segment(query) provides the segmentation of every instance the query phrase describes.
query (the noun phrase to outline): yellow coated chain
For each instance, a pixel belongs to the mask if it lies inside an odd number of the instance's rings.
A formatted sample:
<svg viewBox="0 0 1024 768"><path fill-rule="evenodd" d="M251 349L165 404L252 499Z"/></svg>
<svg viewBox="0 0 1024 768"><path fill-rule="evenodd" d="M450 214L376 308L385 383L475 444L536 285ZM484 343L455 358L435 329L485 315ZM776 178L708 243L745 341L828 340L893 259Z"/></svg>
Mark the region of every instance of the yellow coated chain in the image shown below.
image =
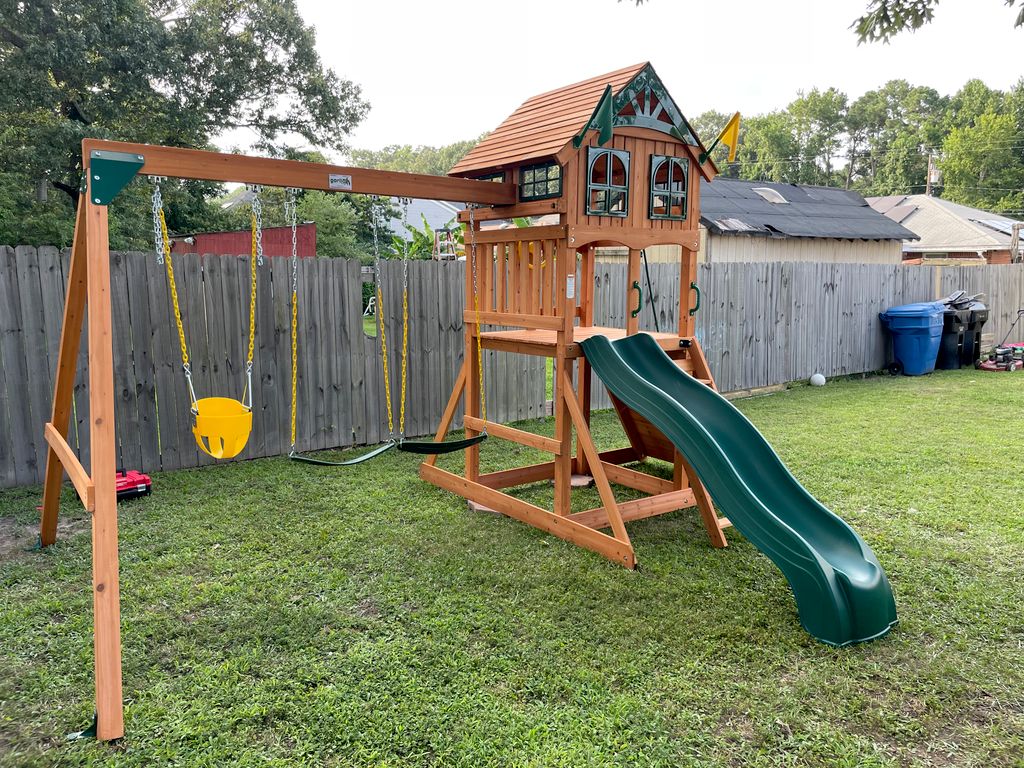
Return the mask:
<svg viewBox="0 0 1024 768"><path fill-rule="evenodd" d="M182 321L178 294L172 265L171 246L164 213L162 206L158 211L159 223L162 240L162 248L164 261L169 288L180 345L182 364L187 370L189 366L189 359L185 334Z"/></svg>
<svg viewBox="0 0 1024 768"><path fill-rule="evenodd" d="M385 393L389 435L393 435L394 427L388 359L386 328L384 320L384 309L383 295L380 286L381 275L379 269L375 277L377 283L376 287L377 301L376 309L378 330L381 340Z"/></svg>
<svg viewBox="0 0 1024 768"><path fill-rule="evenodd" d="M296 443L297 425L297 320L298 316L297 297L297 291L292 291L292 311L291 330L292 334L291 343L291 360L292 364L291 387L292 406L291 411L291 443L293 450Z"/></svg>
<svg viewBox="0 0 1024 768"><path fill-rule="evenodd" d="M407 288L403 292L403 329L401 363L401 389L399 429L400 435L404 436L405 428L406 395L407 385L407 377L408 323L408 292Z"/></svg>
<svg viewBox="0 0 1024 768"><path fill-rule="evenodd" d="M254 209L251 213L251 286L249 321L249 330L247 360L247 365L251 367L254 356L254 346L256 326L255 317L257 294L257 271L258 249L257 217Z"/></svg>

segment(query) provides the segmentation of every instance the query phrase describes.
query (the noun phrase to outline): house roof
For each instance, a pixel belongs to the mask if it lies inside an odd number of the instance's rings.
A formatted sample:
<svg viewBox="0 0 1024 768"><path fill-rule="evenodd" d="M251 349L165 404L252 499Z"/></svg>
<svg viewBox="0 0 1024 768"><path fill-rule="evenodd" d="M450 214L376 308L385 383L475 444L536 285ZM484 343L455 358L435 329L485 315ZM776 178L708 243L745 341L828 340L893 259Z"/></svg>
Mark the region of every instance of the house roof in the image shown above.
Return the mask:
<svg viewBox="0 0 1024 768"><path fill-rule="evenodd" d="M412 199L409 204L408 211L408 225L422 231L424 216L431 229L436 230L449 226L462 209L463 205L441 201L418 199ZM399 216L389 220L389 227L392 233L401 237L407 241L412 241L412 235L403 227L403 218L405 214L400 212ZM394 197L391 202L401 211L401 201Z"/></svg>
<svg viewBox="0 0 1024 768"><path fill-rule="evenodd" d="M557 154L587 124L607 85L611 86L613 94L617 94L650 65L647 61L544 93L528 99L451 169L450 175L472 174L532 160L540 160Z"/></svg>
<svg viewBox="0 0 1024 768"><path fill-rule="evenodd" d="M1001 250L1009 248L1015 220L986 211L954 203L940 198L920 194L867 198L872 208L916 233L919 237L919 242L905 246L904 250L910 252L951 251L955 252Z"/></svg>
<svg viewBox="0 0 1024 768"><path fill-rule="evenodd" d="M904 240L918 238L914 232L873 210L862 196L855 192L836 188L730 179L719 176L712 182L701 181L701 220L710 232L720 235L748 235L774 237L880 240Z"/></svg>

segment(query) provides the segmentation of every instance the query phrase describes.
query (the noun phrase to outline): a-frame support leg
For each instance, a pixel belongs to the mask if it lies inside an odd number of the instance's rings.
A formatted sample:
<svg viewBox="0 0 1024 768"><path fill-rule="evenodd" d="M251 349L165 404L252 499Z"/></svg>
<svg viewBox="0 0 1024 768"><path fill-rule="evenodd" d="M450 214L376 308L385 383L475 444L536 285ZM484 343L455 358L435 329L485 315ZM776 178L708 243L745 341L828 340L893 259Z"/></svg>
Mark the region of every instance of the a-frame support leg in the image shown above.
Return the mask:
<svg viewBox="0 0 1024 768"><path fill-rule="evenodd" d="M85 223L85 195L80 198L76 219L75 234L71 256L54 389L51 422L56 430L66 439L72 407L72 401L85 307L87 286L87 269L85 247L86 228ZM48 452L43 494L43 506L40 525L40 545L44 547L54 544L56 537L60 498L64 469L52 446Z"/></svg>
<svg viewBox="0 0 1024 768"><path fill-rule="evenodd" d="M454 386L434 437L434 442L441 442L449 430L459 402L466 386L468 361L464 360L456 379ZM437 454L428 456L423 463L432 466L436 464Z"/></svg>
<svg viewBox="0 0 1024 768"><path fill-rule="evenodd" d="M95 678L96 686L97 739L102 740L120 739L124 734L123 717L119 586L118 528L116 493L116 465L110 273L107 208L85 200L88 319L88 338L91 457L91 475L95 492L95 508L92 525Z"/></svg>
<svg viewBox="0 0 1024 768"><path fill-rule="evenodd" d="M675 454L675 475L680 477L680 473L686 477L694 494L694 498L703 523L713 547L722 548L727 547L727 541L723 530L728 524L724 518L718 518L709 494L693 468L686 460L682 453L677 450Z"/></svg>
<svg viewBox="0 0 1024 768"><path fill-rule="evenodd" d="M580 452L586 457L615 539L623 543L633 550L616 500L591 434L583 411L574 393L571 380L564 370L562 381L565 404L576 430L576 437ZM635 566L635 559L631 565Z"/></svg>

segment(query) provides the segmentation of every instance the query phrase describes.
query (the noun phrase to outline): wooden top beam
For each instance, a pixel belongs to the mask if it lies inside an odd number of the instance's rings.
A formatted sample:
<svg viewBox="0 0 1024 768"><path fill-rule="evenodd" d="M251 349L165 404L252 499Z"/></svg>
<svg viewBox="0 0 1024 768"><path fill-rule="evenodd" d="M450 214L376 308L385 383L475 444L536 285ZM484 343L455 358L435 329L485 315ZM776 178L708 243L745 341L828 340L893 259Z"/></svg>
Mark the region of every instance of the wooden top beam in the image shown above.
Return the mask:
<svg viewBox="0 0 1024 768"><path fill-rule="evenodd" d="M145 158L140 174L221 182L230 182L343 192L494 205L511 205L517 201L515 184L377 170L161 146L90 139L84 139L82 145L84 166L88 166L91 152L95 150L136 154Z"/></svg>

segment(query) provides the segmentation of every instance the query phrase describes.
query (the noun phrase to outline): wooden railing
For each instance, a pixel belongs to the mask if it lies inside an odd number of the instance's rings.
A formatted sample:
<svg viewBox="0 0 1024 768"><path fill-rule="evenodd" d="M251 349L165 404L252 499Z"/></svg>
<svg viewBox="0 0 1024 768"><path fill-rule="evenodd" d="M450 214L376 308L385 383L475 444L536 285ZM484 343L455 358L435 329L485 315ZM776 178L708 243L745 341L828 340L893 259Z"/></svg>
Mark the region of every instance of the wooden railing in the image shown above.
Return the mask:
<svg viewBox="0 0 1024 768"><path fill-rule="evenodd" d="M558 328L564 313L559 299L563 294L556 289L558 282L558 259L566 253L564 226L543 226L506 230L484 231L477 234L478 269L476 289L479 293L482 318L486 323L532 328Z"/></svg>

